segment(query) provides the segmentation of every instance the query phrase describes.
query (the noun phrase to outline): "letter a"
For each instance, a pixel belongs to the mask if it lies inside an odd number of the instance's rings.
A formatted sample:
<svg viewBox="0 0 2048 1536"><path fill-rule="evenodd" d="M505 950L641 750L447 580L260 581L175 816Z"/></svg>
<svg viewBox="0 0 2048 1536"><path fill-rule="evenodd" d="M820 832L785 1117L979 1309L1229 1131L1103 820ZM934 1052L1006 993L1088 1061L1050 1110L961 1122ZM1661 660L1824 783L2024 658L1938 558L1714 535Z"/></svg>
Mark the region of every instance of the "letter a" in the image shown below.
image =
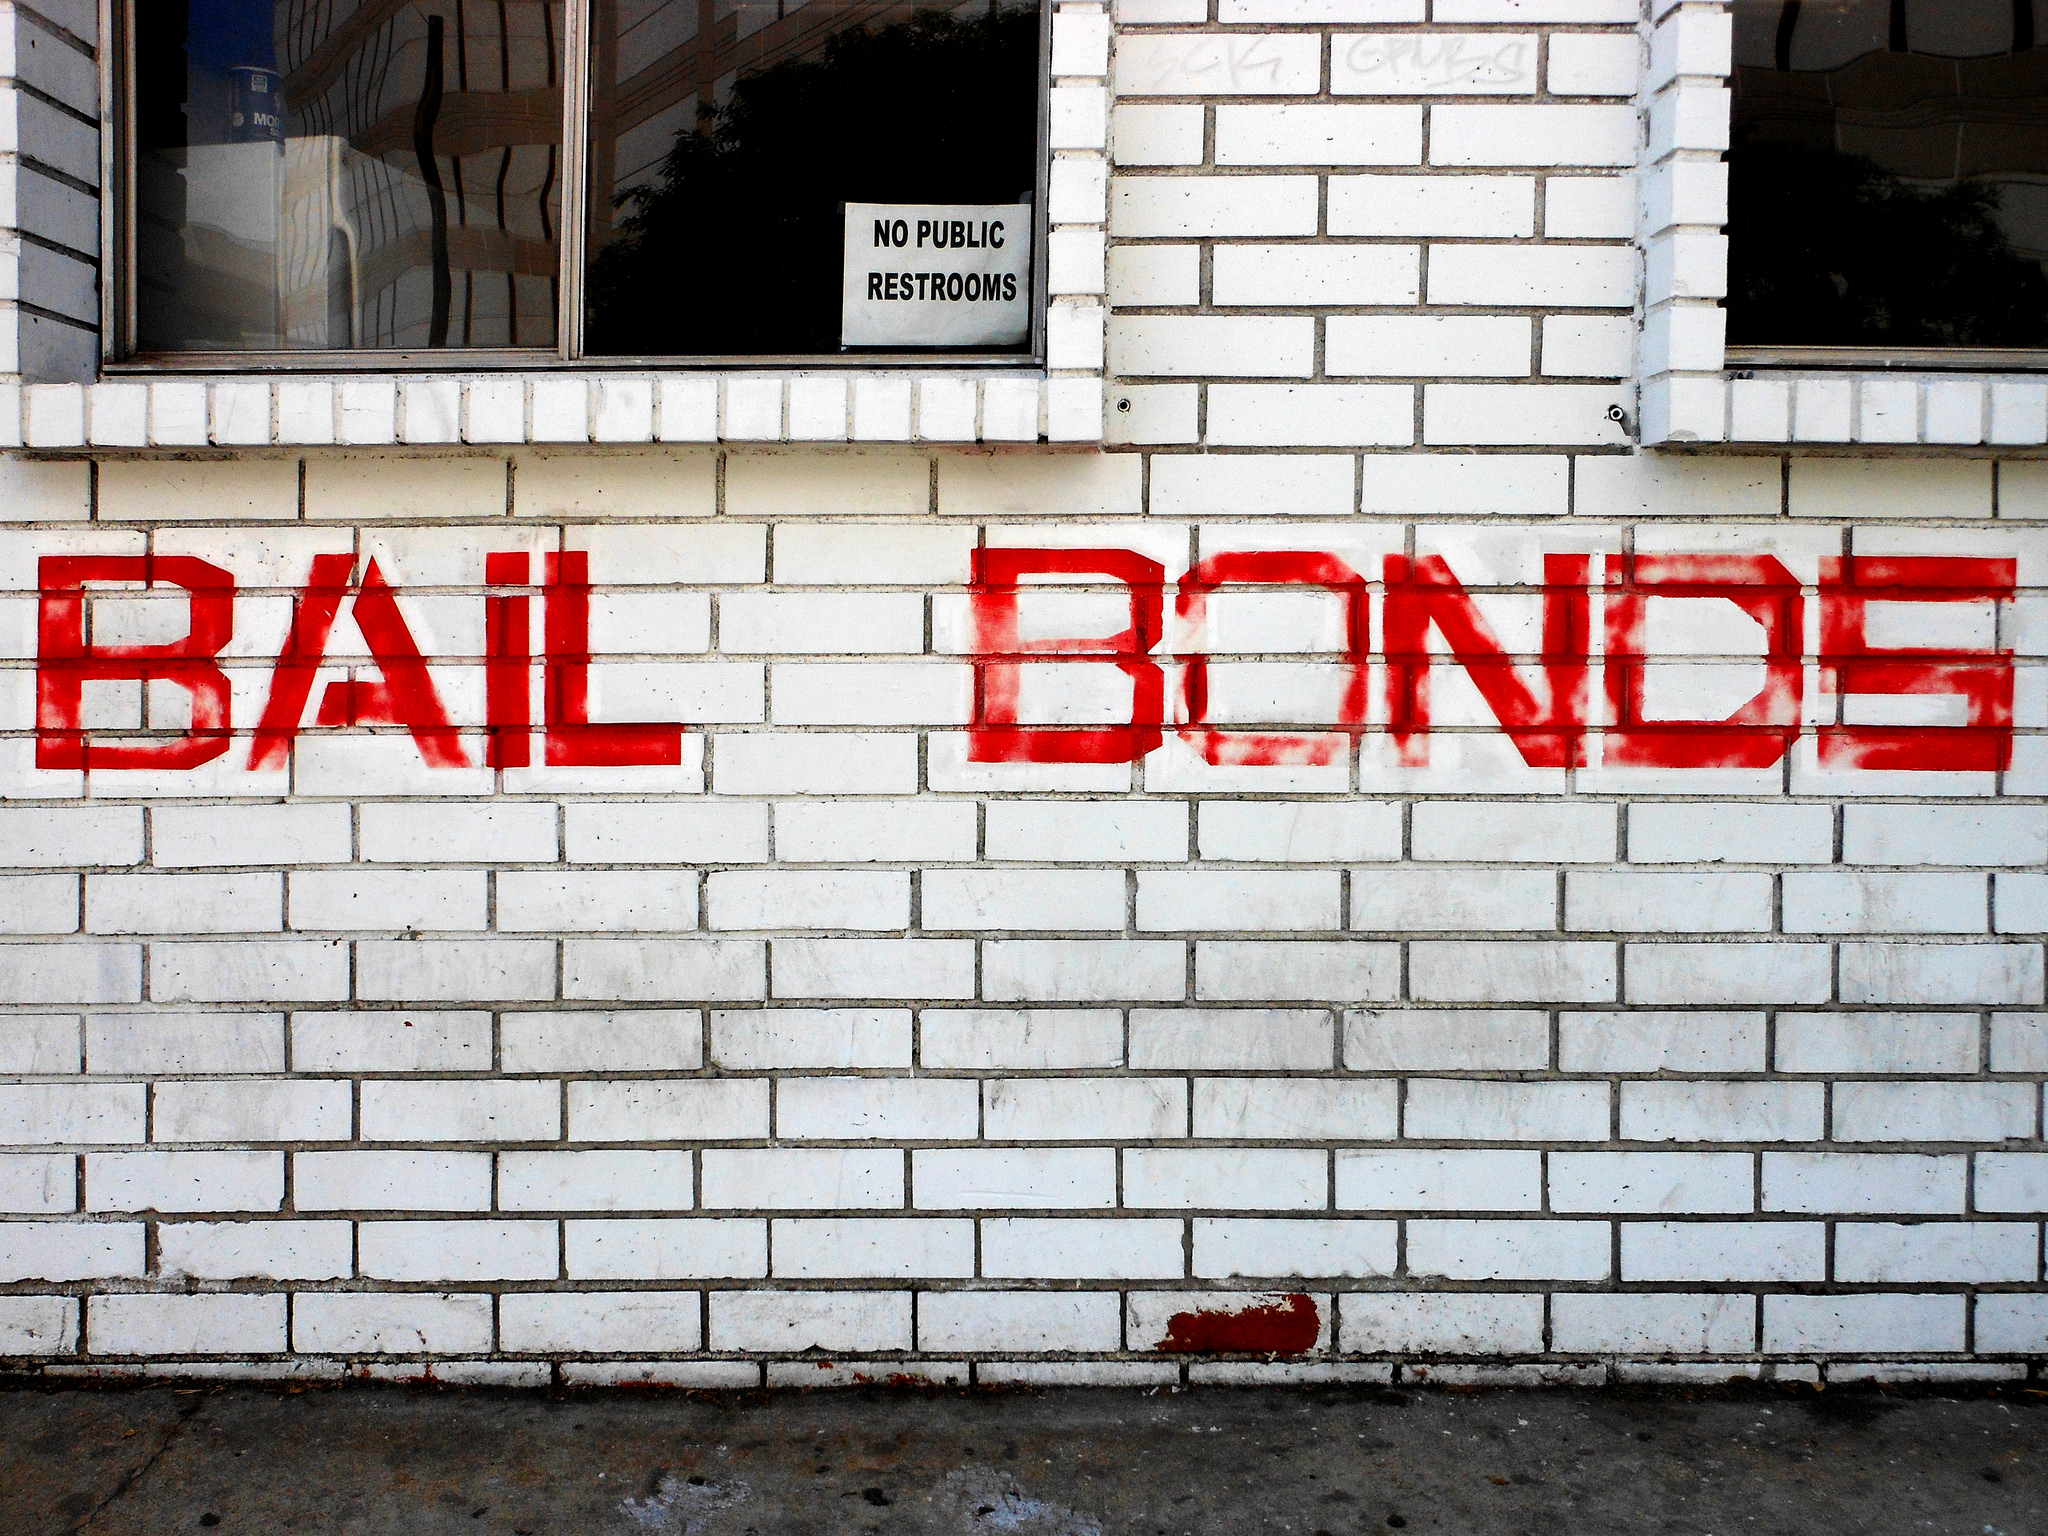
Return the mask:
<svg viewBox="0 0 2048 1536"><path fill-rule="evenodd" d="M382 675L381 683L336 682L323 693L317 722L324 725L398 724L406 727L429 767L467 767L471 764L435 687L423 657L396 604L395 595L373 559L366 564L351 613ZM348 594L353 555L315 555L308 583L299 596L292 628L275 664L269 696L251 745L250 770L282 768L300 730L314 677L324 658L342 599Z"/></svg>

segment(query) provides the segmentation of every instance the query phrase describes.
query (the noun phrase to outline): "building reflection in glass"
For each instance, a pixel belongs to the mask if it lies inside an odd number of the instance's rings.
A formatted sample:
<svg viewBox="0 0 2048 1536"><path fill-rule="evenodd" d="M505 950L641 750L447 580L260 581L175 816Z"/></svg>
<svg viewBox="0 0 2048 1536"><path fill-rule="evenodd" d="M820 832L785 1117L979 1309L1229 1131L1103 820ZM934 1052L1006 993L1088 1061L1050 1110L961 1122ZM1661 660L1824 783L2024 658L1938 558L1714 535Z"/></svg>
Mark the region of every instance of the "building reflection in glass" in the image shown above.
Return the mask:
<svg viewBox="0 0 2048 1536"><path fill-rule="evenodd" d="M553 347L557 339L562 153L564 8L559 0L142 0L136 7L137 345L142 352Z"/></svg>

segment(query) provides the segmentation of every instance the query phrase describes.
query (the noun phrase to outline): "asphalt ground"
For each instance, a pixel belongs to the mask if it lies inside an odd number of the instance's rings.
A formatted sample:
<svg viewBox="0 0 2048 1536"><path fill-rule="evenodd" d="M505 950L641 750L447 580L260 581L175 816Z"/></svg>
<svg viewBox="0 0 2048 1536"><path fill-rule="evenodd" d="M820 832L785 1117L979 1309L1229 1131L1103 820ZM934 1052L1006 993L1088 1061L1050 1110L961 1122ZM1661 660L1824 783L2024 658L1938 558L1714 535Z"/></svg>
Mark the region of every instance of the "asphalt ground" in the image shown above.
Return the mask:
<svg viewBox="0 0 2048 1536"><path fill-rule="evenodd" d="M544 1394L347 1385L0 1389L0 1528L7 1536L315 1532L351 1536L643 1536L859 1536L864 1533L1014 1533L1018 1536L1168 1536L1280 1532L1333 1536L1392 1530L1480 1536L1602 1536L1611 1532L1730 1536L1920 1533L2048 1536L2048 1393L2013 1387L1967 1395L1854 1387L1564 1391L1332 1388L968 1392L859 1389L767 1394Z"/></svg>

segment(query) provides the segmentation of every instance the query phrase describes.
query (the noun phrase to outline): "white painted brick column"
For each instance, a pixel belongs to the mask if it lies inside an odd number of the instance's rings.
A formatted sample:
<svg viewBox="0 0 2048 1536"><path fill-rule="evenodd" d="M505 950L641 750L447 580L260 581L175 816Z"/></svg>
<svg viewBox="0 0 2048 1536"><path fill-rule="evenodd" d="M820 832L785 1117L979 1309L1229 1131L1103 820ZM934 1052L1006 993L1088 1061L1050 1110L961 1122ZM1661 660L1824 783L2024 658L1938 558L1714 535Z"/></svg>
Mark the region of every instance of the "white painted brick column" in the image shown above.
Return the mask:
<svg viewBox="0 0 2048 1536"><path fill-rule="evenodd" d="M1645 93L1649 132L1642 176L1645 283L1640 355L1644 441L1719 442L1727 437L1725 388L1720 377L1725 346L1727 265L1727 168L1721 159L1728 146L1732 19L1725 5L1694 0L1654 0Z"/></svg>

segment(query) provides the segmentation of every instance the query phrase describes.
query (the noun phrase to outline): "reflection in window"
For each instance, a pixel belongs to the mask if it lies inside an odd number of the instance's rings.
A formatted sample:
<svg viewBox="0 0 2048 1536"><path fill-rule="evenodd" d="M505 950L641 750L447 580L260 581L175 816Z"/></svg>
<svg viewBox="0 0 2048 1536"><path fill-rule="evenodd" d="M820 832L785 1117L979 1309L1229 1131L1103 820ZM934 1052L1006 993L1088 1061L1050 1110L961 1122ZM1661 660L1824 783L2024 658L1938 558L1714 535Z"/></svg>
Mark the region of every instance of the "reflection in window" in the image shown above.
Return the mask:
<svg viewBox="0 0 2048 1536"><path fill-rule="evenodd" d="M840 346L844 203L1015 204L1032 201L1036 175L1041 21L1037 2L925 6L903 0L595 0L588 347L605 356L826 354Z"/></svg>
<svg viewBox="0 0 2048 1536"><path fill-rule="evenodd" d="M1736 345L1926 348L2035 348L2048 346L2048 50L2038 49L2034 0L1735 0L1734 138L1731 153L1729 343Z"/></svg>
<svg viewBox="0 0 2048 1536"><path fill-rule="evenodd" d="M401 348L552 347L556 343L562 120L562 0L143 0L134 7L136 63L137 346L145 351Z"/></svg>

